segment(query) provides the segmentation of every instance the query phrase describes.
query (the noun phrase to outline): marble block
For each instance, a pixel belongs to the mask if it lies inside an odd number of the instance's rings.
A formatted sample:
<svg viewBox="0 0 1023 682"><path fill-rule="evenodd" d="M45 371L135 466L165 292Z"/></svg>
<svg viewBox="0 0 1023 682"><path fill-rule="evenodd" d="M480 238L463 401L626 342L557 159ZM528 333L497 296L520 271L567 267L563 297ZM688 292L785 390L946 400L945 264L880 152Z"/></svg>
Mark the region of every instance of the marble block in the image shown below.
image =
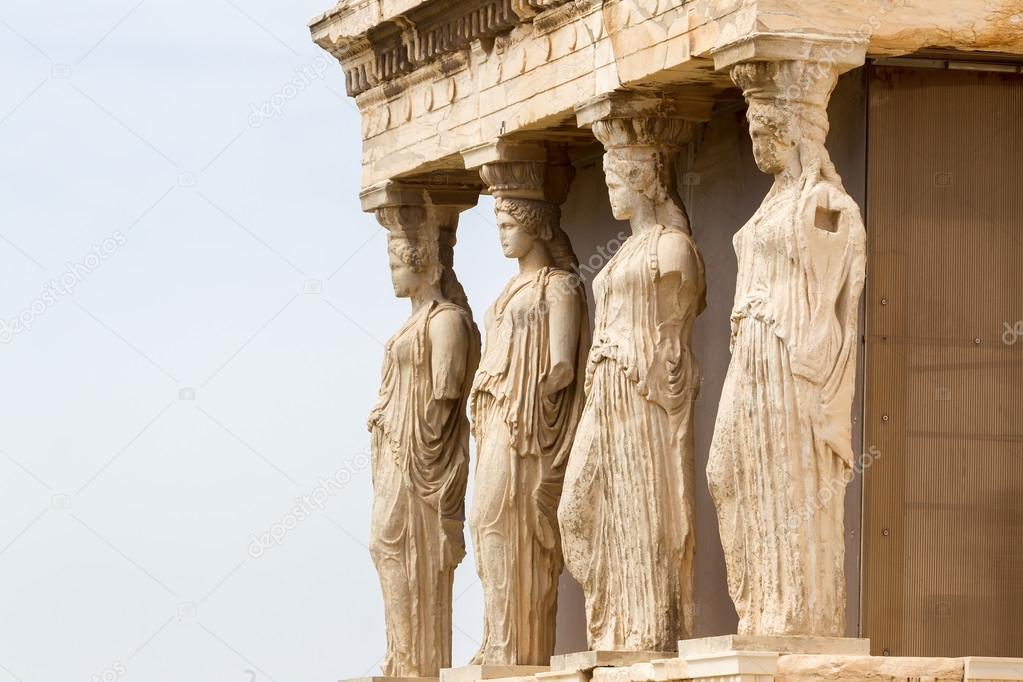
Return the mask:
<svg viewBox="0 0 1023 682"><path fill-rule="evenodd" d="M443 668L440 673L440 682L478 682L482 680L487 680L503 678L521 678L530 677L538 673L546 672L551 669L546 666L489 665L471 665L454 668Z"/></svg>
<svg viewBox="0 0 1023 682"><path fill-rule="evenodd" d="M679 655L686 660L691 656L704 655L731 651L740 652L771 652L781 654L806 654L855 655L870 656L870 639L804 636L766 636L744 635L725 635L719 636L678 641Z"/></svg>
<svg viewBox="0 0 1023 682"><path fill-rule="evenodd" d="M721 651L713 653L694 654L686 657L688 680L711 680L715 682L773 682L779 659L778 653L772 652L748 651L741 652L732 651Z"/></svg>
<svg viewBox="0 0 1023 682"><path fill-rule="evenodd" d="M380 676L366 676L364 677L341 679L340 682L439 682L439 677L402 677Z"/></svg>
<svg viewBox="0 0 1023 682"><path fill-rule="evenodd" d="M603 667L595 668L592 672L592 682L675 682L689 679L688 669L684 660L680 658L661 659L635 664L625 667Z"/></svg>
<svg viewBox="0 0 1023 682"><path fill-rule="evenodd" d="M676 657L675 652L647 651L598 650L594 651L585 651L553 656L551 660L551 671L588 671L600 667L611 667L628 666L660 659L672 659Z"/></svg>
<svg viewBox="0 0 1023 682"><path fill-rule="evenodd" d="M975 682L1001 680L1007 680L1018 681L1023 680L1023 659L1017 658L971 657L965 657L964 682Z"/></svg>
<svg viewBox="0 0 1023 682"><path fill-rule="evenodd" d="M775 682L911 682L921 681L934 682L958 682L964 679L963 659L949 658L811 655L787 655L779 657L774 678Z"/></svg>
<svg viewBox="0 0 1023 682"><path fill-rule="evenodd" d="M589 672L568 669L570 670L553 670L549 672L537 673L533 679L537 682L590 682L591 676Z"/></svg>

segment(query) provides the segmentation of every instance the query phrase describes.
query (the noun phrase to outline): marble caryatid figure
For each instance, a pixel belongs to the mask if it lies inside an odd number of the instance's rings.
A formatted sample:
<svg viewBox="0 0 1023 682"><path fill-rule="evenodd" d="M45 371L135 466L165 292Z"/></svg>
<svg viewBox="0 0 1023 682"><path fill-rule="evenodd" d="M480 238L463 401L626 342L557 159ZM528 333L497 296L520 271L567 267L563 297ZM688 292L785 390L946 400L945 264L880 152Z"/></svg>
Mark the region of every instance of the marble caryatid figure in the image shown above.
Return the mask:
<svg viewBox="0 0 1023 682"><path fill-rule="evenodd" d="M704 265L677 189L674 165L680 147L691 136L695 124L673 117L606 118L593 123L593 133L605 145L604 168L614 217L631 222L632 234L593 280L596 309L594 337L586 372L586 402L569 462L559 514L568 568L585 592L590 650L672 651L692 631L694 612L693 592L694 514L692 408L700 383L698 367L689 347L694 320L705 307Z"/></svg>
<svg viewBox="0 0 1023 682"><path fill-rule="evenodd" d="M838 72L818 61L753 61L732 66L732 79L745 91L755 161L761 170L774 176L774 184L761 206L732 239L738 260L738 275L731 319L731 358L719 406L707 471L725 554L729 589L737 610L740 634L841 636L845 628L843 497L853 464L851 425L858 306L865 276L865 231L857 206L846 192L824 145L829 123L826 109Z"/></svg>
<svg viewBox="0 0 1023 682"><path fill-rule="evenodd" d="M388 251L395 296L411 299L413 312L387 344L378 401L369 418L373 455L373 500L370 549L383 591L388 648L382 668L384 675L398 677L437 677L440 669L451 665L451 620L453 572L465 554L463 531L465 493L468 473L469 427L465 407L479 355L479 337L463 291L451 268L457 210L432 206L387 206L377 210L378 219L389 229Z"/></svg>
<svg viewBox="0 0 1023 682"><path fill-rule="evenodd" d="M563 561L557 513L568 458L583 404L582 382L589 336L585 295L571 243L561 227L559 202L536 199L546 167L543 163L501 163L484 165L480 175L494 188L495 210L503 254L518 261L519 273L511 279L487 313L486 341L471 395L473 430L478 448L470 526L484 597L483 641L473 663L494 665L547 665L554 650L558 587ZM570 170L572 166L562 166L550 172ZM567 191L567 181L558 182Z"/></svg>

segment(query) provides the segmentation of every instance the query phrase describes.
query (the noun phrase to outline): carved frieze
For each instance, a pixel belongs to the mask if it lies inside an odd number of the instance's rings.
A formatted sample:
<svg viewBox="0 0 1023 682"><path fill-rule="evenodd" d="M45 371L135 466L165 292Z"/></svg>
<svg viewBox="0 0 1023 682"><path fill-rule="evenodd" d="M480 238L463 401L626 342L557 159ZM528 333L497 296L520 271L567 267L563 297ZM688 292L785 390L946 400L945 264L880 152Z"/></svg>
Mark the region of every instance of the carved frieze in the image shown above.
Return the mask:
<svg viewBox="0 0 1023 682"><path fill-rule="evenodd" d="M455 3L448 0L431 0L414 6L402 14L387 18L356 33L347 34L343 28L338 30L337 25L345 23L347 15L342 11L325 15L312 24L313 38L319 45L333 54L342 64L348 94L354 97L378 85L403 76L444 56L469 49L474 40L491 40L544 11L564 4L566 0L473 0Z"/></svg>

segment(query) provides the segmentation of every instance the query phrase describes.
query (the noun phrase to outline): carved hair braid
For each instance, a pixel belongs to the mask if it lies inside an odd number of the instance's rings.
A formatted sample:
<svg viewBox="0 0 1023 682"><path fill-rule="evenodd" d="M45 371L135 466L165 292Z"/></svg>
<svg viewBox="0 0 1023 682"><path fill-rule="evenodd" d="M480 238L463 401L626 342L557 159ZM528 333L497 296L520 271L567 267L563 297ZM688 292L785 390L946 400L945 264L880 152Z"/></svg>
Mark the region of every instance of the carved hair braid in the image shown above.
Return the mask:
<svg viewBox="0 0 1023 682"><path fill-rule="evenodd" d="M454 253L458 215L456 211L449 216L445 216L441 221L439 227L438 248L441 271L440 285L443 296L448 300L466 310L472 319L472 312L463 287L459 281L453 267Z"/></svg>

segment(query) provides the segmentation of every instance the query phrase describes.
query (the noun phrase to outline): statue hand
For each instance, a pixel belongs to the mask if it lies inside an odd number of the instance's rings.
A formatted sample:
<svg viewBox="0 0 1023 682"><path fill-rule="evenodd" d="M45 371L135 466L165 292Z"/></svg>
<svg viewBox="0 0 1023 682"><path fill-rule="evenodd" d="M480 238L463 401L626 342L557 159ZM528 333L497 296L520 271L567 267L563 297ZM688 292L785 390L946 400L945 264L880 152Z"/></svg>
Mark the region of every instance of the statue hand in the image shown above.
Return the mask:
<svg viewBox="0 0 1023 682"><path fill-rule="evenodd" d="M574 377L574 371L572 367L566 363L558 363L551 368L547 375L543 380L540 387L542 397L549 398L558 392L570 385Z"/></svg>
<svg viewBox="0 0 1023 682"><path fill-rule="evenodd" d="M444 564L448 566L457 566L466 555L466 550L464 536L464 524L461 520L441 518L441 548Z"/></svg>

